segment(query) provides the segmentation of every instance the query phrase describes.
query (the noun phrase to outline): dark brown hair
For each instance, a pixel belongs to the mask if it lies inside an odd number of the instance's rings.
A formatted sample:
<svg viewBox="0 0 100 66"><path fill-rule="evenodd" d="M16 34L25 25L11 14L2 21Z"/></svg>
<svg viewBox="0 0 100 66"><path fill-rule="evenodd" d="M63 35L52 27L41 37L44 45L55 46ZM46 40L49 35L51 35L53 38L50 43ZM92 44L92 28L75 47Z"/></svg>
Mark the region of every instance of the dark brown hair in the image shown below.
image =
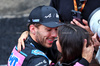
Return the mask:
<svg viewBox="0 0 100 66"><path fill-rule="evenodd" d="M81 58L82 54L82 50L84 42L84 39L87 39L87 45L91 44L89 42L90 37L89 39L89 33L84 29L78 26L69 24L68 25L64 25L59 27L58 30L59 41L62 49L62 58L61 63L69 63L73 61L78 58Z"/></svg>

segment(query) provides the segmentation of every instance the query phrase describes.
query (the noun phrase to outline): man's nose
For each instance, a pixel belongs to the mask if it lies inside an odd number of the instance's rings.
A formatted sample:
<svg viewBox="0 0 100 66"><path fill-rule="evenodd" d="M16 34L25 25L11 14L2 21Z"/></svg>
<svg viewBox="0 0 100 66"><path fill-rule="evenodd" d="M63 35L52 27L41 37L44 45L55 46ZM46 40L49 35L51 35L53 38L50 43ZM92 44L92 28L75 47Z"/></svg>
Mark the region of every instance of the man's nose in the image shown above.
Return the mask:
<svg viewBox="0 0 100 66"><path fill-rule="evenodd" d="M53 37L57 37L57 31L55 30L54 29L51 33L52 38Z"/></svg>

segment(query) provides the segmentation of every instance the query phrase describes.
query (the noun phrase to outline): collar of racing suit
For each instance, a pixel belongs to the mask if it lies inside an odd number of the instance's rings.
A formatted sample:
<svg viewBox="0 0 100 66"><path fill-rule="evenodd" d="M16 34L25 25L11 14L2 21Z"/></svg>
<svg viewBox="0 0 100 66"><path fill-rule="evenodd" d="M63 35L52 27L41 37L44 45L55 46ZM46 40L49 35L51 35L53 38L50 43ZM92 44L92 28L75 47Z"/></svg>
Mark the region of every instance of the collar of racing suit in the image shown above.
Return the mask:
<svg viewBox="0 0 100 66"><path fill-rule="evenodd" d="M29 45L30 43L34 45L35 47L36 48L42 51L46 54L47 54L48 48L44 47L40 44L36 42L32 39L30 35L28 35L28 37L25 41L26 43L27 41Z"/></svg>

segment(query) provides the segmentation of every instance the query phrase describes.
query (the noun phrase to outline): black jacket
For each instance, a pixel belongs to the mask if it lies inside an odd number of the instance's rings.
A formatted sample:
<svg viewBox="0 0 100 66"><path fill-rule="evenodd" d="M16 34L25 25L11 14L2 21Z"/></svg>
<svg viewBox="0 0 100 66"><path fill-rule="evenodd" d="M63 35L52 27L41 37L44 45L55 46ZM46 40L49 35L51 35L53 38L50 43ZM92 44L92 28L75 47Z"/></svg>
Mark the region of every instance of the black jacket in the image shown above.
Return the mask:
<svg viewBox="0 0 100 66"><path fill-rule="evenodd" d="M40 66L42 66L46 65L46 66L52 63L56 63L57 61L57 56L59 52L58 51L56 46L55 45L57 44L54 43L52 48L48 48L50 49L44 47L41 45L37 43L33 40L32 39L30 36L30 34L25 42L25 46L26 46L24 50L21 51L25 53L28 55L25 59L23 63L23 66L28 65L30 66L35 65L39 65L40 63ZM31 53L32 51L32 50L36 49L37 49L41 51L46 55L44 57L42 54L38 55L40 54L36 55L32 55L35 53ZM42 62L46 61L45 62L45 63ZM33 46L34 44L34 48ZM52 62L51 63L51 61L52 61ZM47 62L47 63L46 64L46 62Z"/></svg>

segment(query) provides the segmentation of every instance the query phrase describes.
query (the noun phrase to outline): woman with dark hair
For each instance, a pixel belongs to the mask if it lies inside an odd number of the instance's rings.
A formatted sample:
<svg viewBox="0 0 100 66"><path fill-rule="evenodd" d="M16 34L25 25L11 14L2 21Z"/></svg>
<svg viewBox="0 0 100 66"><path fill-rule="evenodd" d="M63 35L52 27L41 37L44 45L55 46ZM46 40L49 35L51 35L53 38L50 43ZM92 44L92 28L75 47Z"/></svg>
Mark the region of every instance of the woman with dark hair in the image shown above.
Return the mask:
<svg viewBox="0 0 100 66"><path fill-rule="evenodd" d="M86 43L87 46L92 45L93 45L91 41L90 43L90 40L89 33L84 29L75 25L67 24L69 25L65 25L58 28L58 39L56 43L57 45L58 50L61 52L61 58L59 62L58 61L57 66L62 66L60 65L64 66L69 65L67 66L72 66L82 58L82 53L84 44ZM90 54L93 55L93 52ZM93 46L92 47L93 49Z"/></svg>

